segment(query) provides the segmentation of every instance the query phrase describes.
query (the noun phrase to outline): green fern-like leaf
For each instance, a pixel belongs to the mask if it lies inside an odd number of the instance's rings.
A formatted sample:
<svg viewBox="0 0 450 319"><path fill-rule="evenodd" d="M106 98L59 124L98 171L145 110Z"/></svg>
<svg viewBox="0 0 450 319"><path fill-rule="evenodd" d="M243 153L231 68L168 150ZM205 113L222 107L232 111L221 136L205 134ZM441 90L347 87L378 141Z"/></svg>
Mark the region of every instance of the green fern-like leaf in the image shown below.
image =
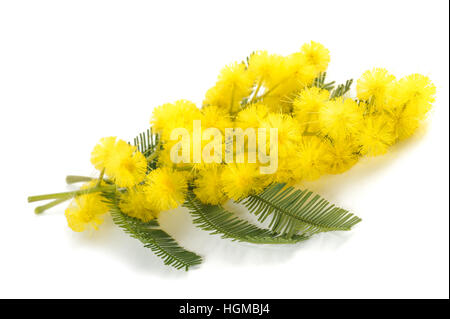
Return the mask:
<svg viewBox="0 0 450 319"><path fill-rule="evenodd" d="M106 193L105 197L111 206L111 213L114 223L121 228L132 237L142 242L146 248L150 248L157 256L163 259L164 263L178 269L185 269L186 271L191 267L199 264L202 262L202 258L196 254L186 250L180 246L178 244L173 238L161 229L159 228L159 224L156 219L149 222L144 222L138 219L129 216L123 213L118 206L115 194L110 193Z"/></svg>
<svg viewBox="0 0 450 319"><path fill-rule="evenodd" d="M272 217L269 227L276 233L287 236L289 238L297 235L298 233L309 236L315 233L329 231L340 231L349 230L362 220L346 210L329 204L329 202L307 190L296 190L292 187L285 187L285 184L275 184L265 189L262 193L255 195L251 195L242 201L243 205L251 212L258 216L259 221L263 222L270 216Z"/></svg>
<svg viewBox="0 0 450 319"><path fill-rule="evenodd" d="M202 203L196 198L194 194L189 193L184 206L187 207L194 218L194 224L201 229L211 232L211 234L220 234L222 238L228 238L237 241L261 244L292 244L307 239L307 235L296 235L289 238L275 233L267 229L263 229L238 218L232 213L217 205L206 205Z"/></svg>
<svg viewBox="0 0 450 319"><path fill-rule="evenodd" d="M140 134L134 138L134 144L141 153L146 157L148 161L149 169L156 169L156 152L159 146L159 138L157 134L154 134L152 128L151 128Z"/></svg>
<svg viewBox="0 0 450 319"><path fill-rule="evenodd" d="M313 86L330 91L332 91L334 88L335 81L325 83L326 76L326 72L322 72L315 78L313 82Z"/></svg>
<svg viewBox="0 0 450 319"><path fill-rule="evenodd" d="M347 80L345 84L341 84L336 87L331 93L330 95L330 99L331 99L345 95L350 89L353 82L353 79L349 79L351 80Z"/></svg>

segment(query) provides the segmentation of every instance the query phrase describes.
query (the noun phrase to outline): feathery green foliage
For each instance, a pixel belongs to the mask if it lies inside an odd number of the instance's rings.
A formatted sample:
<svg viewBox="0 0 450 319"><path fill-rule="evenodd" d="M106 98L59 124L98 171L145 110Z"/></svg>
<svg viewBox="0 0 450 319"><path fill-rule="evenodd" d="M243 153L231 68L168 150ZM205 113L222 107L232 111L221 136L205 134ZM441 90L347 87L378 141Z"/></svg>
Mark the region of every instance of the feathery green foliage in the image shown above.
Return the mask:
<svg viewBox="0 0 450 319"><path fill-rule="evenodd" d="M353 84L353 79L349 79L351 80L347 80L345 84L339 84L332 92L330 96L330 100L331 99L345 95L351 88L352 82Z"/></svg>
<svg viewBox="0 0 450 319"><path fill-rule="evenodd" d="M285 187L285 184L273 184L259 194L250 196L243 200L243 205L247 207L249 211L258 216L259 221L263 222L270 216L272 217L269 227L276 233L292 238L298 233L309 236L315 233L329 231L350 230L353 226L362 220L346 210L329 204L329 202L307 190L296 190L292 187Z"/></svg>
<svg viewBox="0 0 450 319"><path fill-rule="evenodd" d="M149 222L144 222L138 219L128 216L121 211L117 204L117 197L115 193L105 193L105 197L107 201L111 206L111 213L114 223L120 227L132 237L137 239L143 243L145 248L149 248L159 257L163 259L164 263L178 269L185 269L186 271L191 267L199 264L202 262L202 258L196 254L186 250L178 245L178 243L168 234L159 228L159 224L156 219Z"/></svg>
<svg viewBox="0 0 450 319"><path fill-rule="evenodd" d="M159 146L159 138L157 134L154 134L152 128L151 128L140 134L134 138L134 144L141 153L147 158L148 162L149 169L156 169L156 151Z"/></svg>
<svg viewBox="0 0 450 319"><path fill-rule="evenodd" d="M237 241L261 244L292 244L307 239L307 235L294 235L289 238L285 236L277 234L267 229L260 228L244 220L240 219L230 212L218 205L207 205L202 203L196 198L194 194L189 193L184 206L187 207L194 218L194 224L198 227L204 230L209 231L213 234L220 234L222 238L228 238Z"/></svg>
<svg viewBox="0 0 450 319"><path fill-rule="evenodd" d="M322 72L315 78L313 82L313 86L330 91L333 90L335 82L336 81L325 83L326 75L327 73L326 72Z"/></svg>

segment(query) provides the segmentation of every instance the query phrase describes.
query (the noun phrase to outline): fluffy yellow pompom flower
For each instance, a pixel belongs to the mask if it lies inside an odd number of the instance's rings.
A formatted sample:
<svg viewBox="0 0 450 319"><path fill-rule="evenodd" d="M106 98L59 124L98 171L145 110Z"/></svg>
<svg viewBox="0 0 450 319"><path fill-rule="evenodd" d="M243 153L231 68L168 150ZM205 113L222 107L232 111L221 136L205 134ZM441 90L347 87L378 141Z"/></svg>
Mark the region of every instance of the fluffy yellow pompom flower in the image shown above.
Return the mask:
<svg viewBox="0 0 450 319"><path fill-rule="evenodd" d="M202 120L202 129L213 128L218 128L223 133L225 132L225 128L232 128L233 126L230 115L227 111L216 106L209 106L203 107L201 111L203 115Z"/></svg>
<svg viewBox="0 0 450 319"><path fill-rule="evenodd" d="M82 232L89 228L97 230L99 225L103 222L103 215L109 211L109 206L105 202L100 193L91 193L78 196L73 199L66 210L65 214L69 227L76 232ZM94 186L98 180L94 180L82 186L82 190Z"/></svg>
<svg viewBox="0 0 450 319"><path fill-rule="evenodd" d="M330 59L329 50L325 48L322 44L312 41L303 45L300 52L305 56L308 64L313 66L316 72L323 72L327 69Z"/></svg>
<svg viewBox="0 0 450 319"><path fill-rule="evenodd" d="M249 72L253 77L258 84L263 84L266 88L270 88L277 84L286 76L283 72L284 72L283 65L285 58L282 56L274 54L270 54L266 51L259 51L252 54L249 59Z"/></svg>
<svg viewBox="0 0 450 319"><path fill-rule="evenodd" d="M357 103L353 99L340 97L336 99L328 101L319 111L319 122L322 133L336 139L342 139L358 131L362 121L362 112L359 108Z"/></svg>
<svg viewBox="0 0 450 319"><path fill-rule="evenodd" d="M287 155L293 148L295 148L301 137L301 133L299 129L297 124L291 116L285 114L275 113L271 113L260 123L260 128L265 128L266 130L267 143L266 144L269 148L270 134L270 129L275 128L277 129L278 139L278 151L280 156L283 157Z"/></svg>
<svg viewBox="0 0 450 319"><path fill-rule="evenodd" d="M420 122L420 118L417 113L417 108L413 107L406 106L402 107L397 107L385 112L390 117L388 120L392 125L393 132L395 137L399 140L403 140L413 135L419 126Z"/></svg>
<svg viewBox="0 0 450 319"><path fill-rule="evenodd" d="M316 87L310 87L312 88L307 88L301 91L295 99L293 103L293 108L295 119L299 122L303 129L308 130L313 132L319 129L318 113L321 108L325 106L326 103L329 99L330 94L328 90L324 90Z"/></svg>
<svg viewBox="0 0 450 319"><path fill-rule="evenodd" d="M425 76L418 74L413 74L401 79L393 93L395 94L395 99L397 100L397 104L402 105L406 105L410 108L414 108L417 113L417 117L423 118L427 112L431 109L432 104L435 100L436 88L427 76Z"/></svg>
<svg viewBox="0 0 450 319"><path fill-rule="evenodd" d="M254 77L257 84L255 90L260 92L260 85L264 86L264 90L262 102L268 106L272 111L279 112L290 112L292 106L290 102L295 92L311 84L317 75L315 67L308 63L306 56L301 53L295 53L285 57L278 55L269 54L265 51L261 51L251 55L249 61L249 71Z"/></svg>
<svg viewBox="0 0 450 319"><path fill-rule="evenodd" d="M369 100L373 97L376 102L383 104L389 93L392 89L392 86L395 82L395 76L391 75L386 69L380 68L374 68L374 69L366 71L357 82L356 88L357 94L358 99L363 100Z"/></svg>
<svg viewBox="0 0 450 319"><path fill-rule="evenodd" d="M317 179L326 172L330 161L330 155L328 151L327 147L320 138L313 136L311 137L304 137L298 148L298 154L295 160L297 164L297 167L294 172L295 176L302 179L309 181L315 180Z"/></svg>
<svg viewBox="0 0 450 319"><path fill-rule="evenodd" d="M394 134L399 141L407 138L414 134L420 124L420 121L424 119L431 108L432 104L435 100L436 87L432 83L428 77L418 74L414 74L409 76L405 77L398 81L391 93L389 107L385 109L385 113L390 117L389 119L393 126Z"/></svg>
<svg viewBox="0 0 450 319"><path fill-rule="evenodd" d="M279 157L278 162L278 167L276 173L269 175L273 182L280 183L285 183L291 186L294 186L300 182L302 178L301 171L297 169L299 168L298 151L296 148L292 148L285 156Z"/></svg>
<svg viewBox="0 0 450 319"><path fill-rule="evenodd" d="M259 128L261 121L265 120L269 113L269 109L266 105L259 103L255 103L257 104L252 104L248 106L237 114L236 121L236 126L245 130L247 128L255 128L255 129Z"/></svg>
<svg viewBox="0 0 450 319"><path fill-rule="evenodd" d="M159 213L154 206L152 202L148 200L148 195L145 190L144 186L136 186L138 187L128 189L125 193L121 194L120 197L119 207L122 212L132 217L137 218L145 222L147 222L157 217L158 217Z"/></svg>
<svg viewBox="0 0 450 319"><path fill-rule="evenodd" d="M195 187L194 192L198 199L202 202L206 204L216 205L221 204L227 200L226 196L223 192L223 186L221 178L222 171L222 167L214 167L212 168L203 170L199 172L198 177L195 181Z"/></svg>
<svg viewBox="0 0 450 319"><path fill-rule="evenodd" d="M390 146L395 142L395 137L392 126L383 116L370 116L365 118L363 126L360 133L357 137L357 140L361 146L361 153L365 155L374 156L385 154Z"/></svg>
<svg viewBox="0 0 450 319"><path fill-rule="evenodd" d="M318 73L313 65L310 64L307 57L301 53L295 53L286 57L285 66L285 70L288 81L284 82L277 88L277 92L283 91L286 92L298 91L298 90L307 86L311 84Z"/></svg>
<svg viewBox="0 0 450 319"><path fill-rule="evenodd" d="M222 69L217 82L214 87L207 91L205 99L203 103L204 106L210 105L214 105L224 109L228 112L233 113L237 112L240 108L241 100L250 94L254 81L252 76L247 70L245 65L242 63L235 63Z"/></svg>
<svg viewBox="0 0 450 319"><path fill-rule="evenodd" d="M114 150L114 148L116 144L116 137L104 137L106 138L102 138L99 142L94 148L91 154L91 162L94 166L96 169L101 170L105 168L106 162L110 157L111 154Z"/></svg>
<svg viewBox="0 0 450 319"><path fill-rule="evenodd" d="M221 175L224 193L230 198L234 200L239 200L251 194L259 193L267 186L259 171L259 167L257 164L249 163L233 163L225 166Z"/></svg>
<svg viewBox="0 0 450 319"><path fill-rule="evenodd" d="M331 143L329 143L328 152L329 157L329 161L326 172L332 174L339 174L344 172L349 169L355 164L356 164L359 158L359 151L360 147L355 143L353 139L347 138L339 140L335 140Z"/></svg>
<svg viewBox="0 0 450 319"><path fill-rule="evenodd" d="M162 211L175 208L182 204L183 204L187 190L187 179L186 174L167 167L157 168L149 173L146 179L146 192L148 199L158 211Z"/></svg>
<svg viewBox="0 0 450 319"><path fill-rule="evenodd" d="M173 103L167 103L154 109L151 123L155 132L160 133L163 140L165 141L169 140L172 130L176 128L185 128L192 131L193 124L193 120L200 120L202 116L200 111L193 102L185 100L179 100Z"/></svg>
<svg viewBox="0 0 450 319"><path fill-rule="evenodd" d="M105 173L120 187L131 187L143 181L145 177L147 169L147 161L144 155L138 151L135 147L128 144L125 141L119 140L110 154L105 166Z"/></svg>

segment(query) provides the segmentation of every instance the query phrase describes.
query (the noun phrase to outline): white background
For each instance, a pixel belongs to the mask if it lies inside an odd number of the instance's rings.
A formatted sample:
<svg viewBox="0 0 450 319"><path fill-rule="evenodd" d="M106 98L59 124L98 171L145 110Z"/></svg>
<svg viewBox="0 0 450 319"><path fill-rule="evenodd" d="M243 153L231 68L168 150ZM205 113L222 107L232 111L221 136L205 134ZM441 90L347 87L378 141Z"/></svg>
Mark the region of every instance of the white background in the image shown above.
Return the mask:
<svg viewBox="0 0 450 319"><path fill-rule="evenodd" d="M449 298L449 209L448 38L448 1L221 1L17 1L0 1L0 124L1 134L0 197L0 297L102 297L191 298L201 297L268 298L394 298L427 297ZM62 205L41 216L34 216L34 205L26 203L26 196L67 190L64 180L66 174L94 174L89 162L90 151L100 137L115 135L128 140L147 128L153 106L183 98L200 103L206 90L213 85L221 66L246 57L253 50L263 49L282 54L292 53L309 40L321 42L331 50L330 79L358 78L364 71L375 66L384 67L399 77L416 72L429 75L437 87L437 100L427 126L414 138L397 146L386 156L364 160L345 174L325 178L308 186L329 200L356 213L364 220L351 232L322 234L295 246L264 247L230 242L208 234L192 226L189 214L183 208L163 214L160 224L184 246L204 256L204 265L187 273L166 267L140 244L107 221L100 231L92 234L72 232L67 226Z"/></svg>

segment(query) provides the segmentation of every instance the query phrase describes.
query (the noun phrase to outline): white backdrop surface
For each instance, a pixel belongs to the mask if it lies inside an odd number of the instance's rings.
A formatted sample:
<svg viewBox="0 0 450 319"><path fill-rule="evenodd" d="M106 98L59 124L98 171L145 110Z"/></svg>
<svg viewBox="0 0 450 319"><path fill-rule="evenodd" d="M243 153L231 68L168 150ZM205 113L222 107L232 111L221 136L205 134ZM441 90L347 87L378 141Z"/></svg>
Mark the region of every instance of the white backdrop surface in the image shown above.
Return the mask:
<svg viewBox="0 0 450 319"><path fill-rule="evenodd" d="M0 1L0 128L1 132L0 297L46 297L201 298L449 298L449 179L448 21L448 1L91 1L18 1ZM108 221L97 233L73 233L66 225L63 205L37 217L25 198L30 195L67 190L63 178L68 174L93 174L89 159L91 149L100 137L115 135L128 140L147 128L153 107L179 99L188 99L200 104L206 90L213 84L222 65L245 58L253 50L263 49L282 54L292 53L309 40L321 42L332 51L328 78L340 81L358 77L366 70L375 66L386 68L399 77L416 72L430 76L437 87L437 100L427 126L412 139L393 148L389 155L364 160L344 174L325 178L308 186L329 200L358 214L364 220L351 232L322 234L296 246L263 247L231 242L208 234L192 226L191 218L184 208L165 213L161 218L161 225L184 246L203 255L206 261L198 268L187 273L171 269Z"/></svg>

